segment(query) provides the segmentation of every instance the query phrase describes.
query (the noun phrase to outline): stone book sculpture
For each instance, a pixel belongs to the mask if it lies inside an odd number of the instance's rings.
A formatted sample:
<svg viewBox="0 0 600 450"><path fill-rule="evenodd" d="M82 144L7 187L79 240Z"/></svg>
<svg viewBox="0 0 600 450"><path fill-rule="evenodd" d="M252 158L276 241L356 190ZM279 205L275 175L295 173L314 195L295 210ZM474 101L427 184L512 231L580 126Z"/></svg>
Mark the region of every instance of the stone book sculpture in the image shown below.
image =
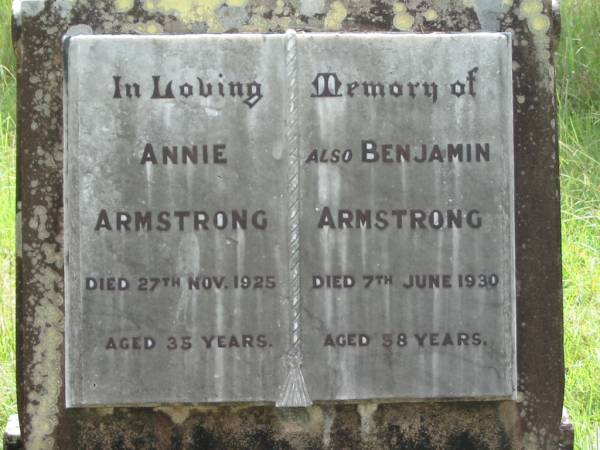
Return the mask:
<svg viewBox="0 0 600 450"><path fill-rule="evenodd" d="M65 98L66 125L65 208L67 406L263 401L285 406L309 406L312 400L336 400L444 398L513 398L516 392L511 40L508 34L415 35L365 34L287 34L281 35L205 35L176 37L78 36L67 39Z"/></svg>

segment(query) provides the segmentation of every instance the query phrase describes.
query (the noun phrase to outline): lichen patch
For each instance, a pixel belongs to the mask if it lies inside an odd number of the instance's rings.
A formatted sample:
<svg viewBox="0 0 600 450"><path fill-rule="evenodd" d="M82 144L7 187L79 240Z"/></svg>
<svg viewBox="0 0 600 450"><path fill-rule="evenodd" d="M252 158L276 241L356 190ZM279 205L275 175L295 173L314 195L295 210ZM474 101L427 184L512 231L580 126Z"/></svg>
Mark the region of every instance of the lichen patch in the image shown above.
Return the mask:
<svg viewBox="0 0 600 450"><path fill-rule="evenodd" d="M328 12L325 18L324 25L325 29L330 30L340 30L342 27L342 23L347 15L347 9L341 1L337 0L332 3Z"/></svg>
<svg viewBox="0 0 600 450"><path fill-rule="evenodd" d="M161 412L167 415L171 420L175 424L180 425L184 423L189 417L191 413L190 408L184 407L159 407L154 410L160 412Z"/></svg>
<svg viewBox="0 0 600 450"><path fill-rule="evenodd" d="M423 15L425 19L429 21L433 21L437 19L438 17L438 13L433 9L428 9Z"/></svg>
<svg viewBox="0 0 600 450"><path fill-rule="evenodd" d="M399 30L404 31L410 31L414 23L414 18L411 14L407 13L399 13L394 16L393 23L394 27Z"/></svg>
<svg viewBox="0 0 600 450"><path fill-rule="evenodd" d="M223 4L223 0L204 0L200 1L170 0L144 0L144 9L150 12L160 12L167 15L171 15L175 16L184 23L189 24L197 22L206 22L209 31L214 32L219 32L223 31L223 27L217 17L216 12L219 7ZM231 0L235 3L241 3L243 0Z"/></svg>
<svg viewBox="0 0 600 450"><path fill-rule="evenodd" d="M134 0L116 0L115 3L116 10L120 12L126 12L133 8L134 4Z"/></svg>

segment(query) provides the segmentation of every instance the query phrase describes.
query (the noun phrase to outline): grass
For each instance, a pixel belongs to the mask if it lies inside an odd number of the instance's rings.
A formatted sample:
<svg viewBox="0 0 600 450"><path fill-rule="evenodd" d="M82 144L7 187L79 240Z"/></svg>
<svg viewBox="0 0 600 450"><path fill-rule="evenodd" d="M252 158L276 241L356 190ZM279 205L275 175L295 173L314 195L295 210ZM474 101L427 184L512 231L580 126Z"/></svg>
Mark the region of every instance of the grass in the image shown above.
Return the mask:
<svg viewBox="0 0 600 450"><path fill-rule="evenodd" d="M0 0L0 434L3 434L7 417L16 412L15 373L15 348L14 341L15 331L14 282L15 274L14 250L15 172L15 154L14 150L15 138L15 59L10 42L10 0Z"/></svg>
<svg viewBox="0 0 600 450"><path fill-rule="evenodd" d="M577 449L584 450L596 448L596 427L600 427L600 9L597 0L563 0L561 50L557 58L557 75L561 153L561 175L565 335L566 379L565 405L568 409L575 427Z"/></svg>
<svg viewBox="0 0 600 450"><path fill-rule="evenodd" d="M600 423L600 8L596 0L562 0L562 17L563 27L560 51L556 58L561 152L562 217L565 318L566 390L565 401L576 430L576 449L589 450L595 441L595 429ZM15 184L14 147L15 61L10 43L10 0L0 0L0 430L3 430L8 415L16 411L15 401L14 296L14 214Z"/></svg>

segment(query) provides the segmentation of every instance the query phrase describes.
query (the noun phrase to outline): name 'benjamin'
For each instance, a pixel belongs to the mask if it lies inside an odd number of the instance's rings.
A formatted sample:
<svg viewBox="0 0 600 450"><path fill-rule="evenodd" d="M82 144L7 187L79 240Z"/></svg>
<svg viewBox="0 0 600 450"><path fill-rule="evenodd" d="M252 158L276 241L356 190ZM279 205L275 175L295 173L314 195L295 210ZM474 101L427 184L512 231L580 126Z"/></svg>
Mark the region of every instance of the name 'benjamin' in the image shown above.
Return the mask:
<svg viewBox="0 0 600 450"><path fill-rule="evenodd" d="M446 162L450 163L455 162L490 162L490 143L459 143L442 145L435 144L431 145L425 144L411 148L410 144L379 144L372 140L363 140L361 144L361 156L362 162L370 163L373 162L394 163L407 162L413 161L418 163L433 162Z"/></svg>

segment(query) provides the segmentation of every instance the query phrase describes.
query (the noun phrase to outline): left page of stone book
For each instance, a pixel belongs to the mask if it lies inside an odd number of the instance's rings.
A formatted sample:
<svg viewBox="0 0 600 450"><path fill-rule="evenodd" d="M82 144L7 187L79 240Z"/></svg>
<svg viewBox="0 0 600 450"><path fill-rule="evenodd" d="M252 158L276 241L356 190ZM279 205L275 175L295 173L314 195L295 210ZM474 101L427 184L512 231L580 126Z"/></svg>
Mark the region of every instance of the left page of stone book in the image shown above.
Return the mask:
<svg viewBox="0 0 600 450"><path fill-rule="evenodd" d="M65 96L65 157L66 356L67 406L83 406L260 401L275 402L285 372L281 360L287 349L287 162L285 123L285 91L284 40L272 35L198 35L194 36L77 36L65 40L66 69Z"/></svg>

